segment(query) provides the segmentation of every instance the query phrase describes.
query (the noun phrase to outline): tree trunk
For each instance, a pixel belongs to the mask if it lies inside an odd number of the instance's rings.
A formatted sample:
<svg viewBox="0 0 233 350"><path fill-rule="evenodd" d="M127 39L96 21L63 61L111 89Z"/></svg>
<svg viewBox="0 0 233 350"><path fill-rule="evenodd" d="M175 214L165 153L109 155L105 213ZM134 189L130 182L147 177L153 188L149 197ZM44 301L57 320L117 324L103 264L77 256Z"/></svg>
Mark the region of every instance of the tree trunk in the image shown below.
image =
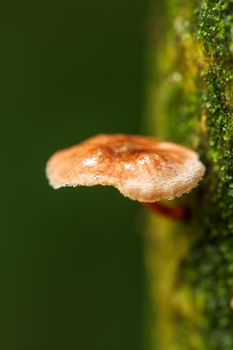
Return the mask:
<svg viewBox="0 0 233 350"><path fill-rule="evenodd" d="M149 115L150 133L161 139L172 141L196 149L206 167L206 174L199 187L177 201L186 204L191 210L192 216L188 223L178 223L168 219L150 216L145 256L148 268L148 278L150 285L150 299L153 311L150 316L152 326L150 330L151 349L155 350L233 350L233 344L233 130L232 105L233 99L233 1L198 0L194 1L168 0L159 5L155 2L150 23L152 30L149 58L150 63L148 116Z"/></svg>

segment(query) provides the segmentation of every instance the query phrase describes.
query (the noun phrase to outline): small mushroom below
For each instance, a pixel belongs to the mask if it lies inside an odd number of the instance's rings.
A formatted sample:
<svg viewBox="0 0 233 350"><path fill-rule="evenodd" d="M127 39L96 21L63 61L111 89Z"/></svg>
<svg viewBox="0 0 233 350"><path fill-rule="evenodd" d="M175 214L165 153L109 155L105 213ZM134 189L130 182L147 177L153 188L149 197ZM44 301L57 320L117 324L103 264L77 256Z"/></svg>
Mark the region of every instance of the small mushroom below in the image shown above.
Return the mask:
<svg viewBox="0 0 233 350"><path fill-rule="evenodd" d="M230 301L229 305L232 310L233 310L233 296L230 300Z"/></svg>
<svg viewBox="0 0 233 350"><path fill-rule="evenodd" d="M56 152L49 160L47 164L46 171L50 185L55 189L66 186L92 186L96 185L113 186L119 190L123 195L133 200L137 200L153 211L156 211L163 215L171 217L180 220L187 218L187 210L181 206L167 207L161 204L154 203L164 199L171 199L178 197L196 187L198 183L204 175L205 168L199 159L197 153L185 147L172 143L159 141L149 137L123 134L100 134L88 139L81 143L72 147Z"/></svg>

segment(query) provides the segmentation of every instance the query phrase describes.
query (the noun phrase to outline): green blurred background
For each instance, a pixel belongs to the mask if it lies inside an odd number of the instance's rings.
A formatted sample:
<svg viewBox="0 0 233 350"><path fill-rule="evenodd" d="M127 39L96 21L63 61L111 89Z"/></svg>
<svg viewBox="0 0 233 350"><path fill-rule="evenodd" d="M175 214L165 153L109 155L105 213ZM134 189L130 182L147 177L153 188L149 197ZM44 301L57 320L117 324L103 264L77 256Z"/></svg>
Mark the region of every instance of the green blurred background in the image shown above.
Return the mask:
<svg viewBox="0 0 233 350"><path fill-rule="evenodd" d="M11 1L0 4L1 52L1 140L2 176L0 251L0 350L81 349L142 350L143 290L143 266L140 224L141 213L139 205L122 197L116 190L109 188L94 188L66 189L55 191L50 188L45 177L45 165L48 158L55 150L71 145L100 132L115 132L138 133L143 109L144 59L146 11L147 3L142 0L75 0L60 2Z"/></svg>

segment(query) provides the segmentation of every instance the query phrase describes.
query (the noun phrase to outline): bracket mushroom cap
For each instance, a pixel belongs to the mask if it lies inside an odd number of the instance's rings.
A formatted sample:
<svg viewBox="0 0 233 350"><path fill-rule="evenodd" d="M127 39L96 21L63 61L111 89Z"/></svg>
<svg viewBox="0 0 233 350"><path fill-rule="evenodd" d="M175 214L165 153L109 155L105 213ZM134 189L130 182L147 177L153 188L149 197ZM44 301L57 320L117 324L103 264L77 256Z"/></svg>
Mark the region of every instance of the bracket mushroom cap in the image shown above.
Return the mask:
<svg viewBox="0 0 233 350"><path fill-rule="evenodd" d="M92 186L96 185L115 186L125 197L142 202L153 202L165 199L171 199L189 191L196 186L201 179L206 169L199 159L197 153L185 147L172 143L159 141L149 137L121 134L100 134L88 139L80 144L57 152L49 159L46 169L47 176L51 185L55 189L66 186Z"/></svg>

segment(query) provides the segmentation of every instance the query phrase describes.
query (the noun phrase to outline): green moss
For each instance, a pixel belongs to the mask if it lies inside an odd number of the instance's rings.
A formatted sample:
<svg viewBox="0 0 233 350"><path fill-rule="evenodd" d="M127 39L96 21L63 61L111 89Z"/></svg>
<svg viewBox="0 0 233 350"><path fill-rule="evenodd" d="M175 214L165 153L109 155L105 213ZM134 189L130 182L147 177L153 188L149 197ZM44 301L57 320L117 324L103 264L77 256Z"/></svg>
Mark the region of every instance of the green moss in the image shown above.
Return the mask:
<svg viewBox="0 0 233 350"><path fill-rule="evenodd" d="M160 311L152 332L159 334L156 339L159 350L190 349L233 350L233 312L229 305L233 292L233 68L233 1L191 1L167 0L167 6L165 15L166 33L157 47L154 69L156 78L150 89L150 112L154 116L153 133L158 137L168 139L197 149L207 168L205 179L199 187L184 199L193 210L193 221L188 225L179 225L173 224L164 226L163 222L152 219L151 229L151 237L148 243L149 262L155 310ZM160 283L169 286L166 296L159 288ZM167 338L155 329L167 330ZM158 271L168 271L162 274L163 282ZM177 248L185 245L185 250ZM168 298L171 302L167 303Z"/></svg>

